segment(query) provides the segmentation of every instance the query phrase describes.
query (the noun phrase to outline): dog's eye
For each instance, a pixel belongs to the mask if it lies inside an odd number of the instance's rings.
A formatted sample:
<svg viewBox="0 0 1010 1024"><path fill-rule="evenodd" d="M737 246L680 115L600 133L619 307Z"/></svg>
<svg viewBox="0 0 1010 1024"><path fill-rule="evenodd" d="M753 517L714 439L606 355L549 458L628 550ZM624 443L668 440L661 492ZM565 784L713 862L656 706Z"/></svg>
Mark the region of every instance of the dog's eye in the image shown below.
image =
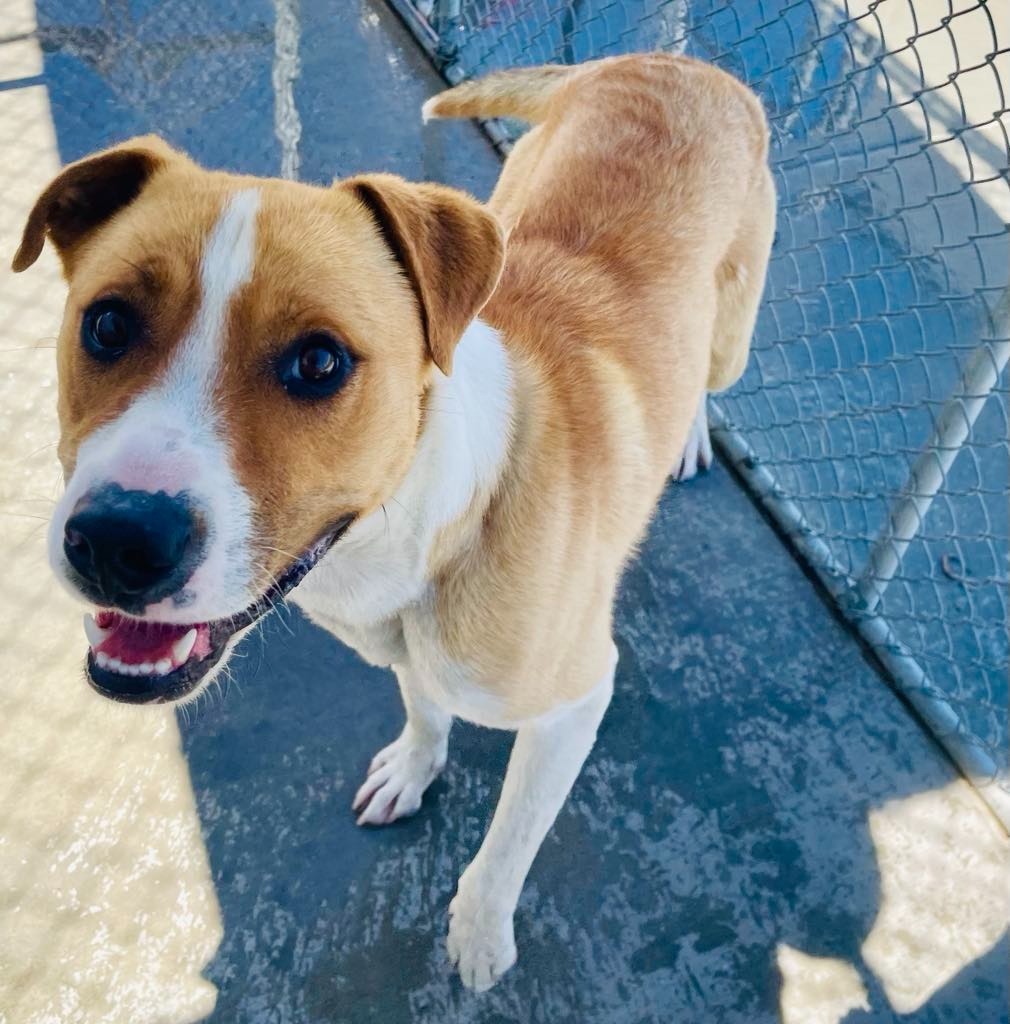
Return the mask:
<svg viewBox="0 0 1010 1024"><path fill-rule="evenodd" d="M346 348L330 336L323 334L313 334L295 341L282 355L277 364L277 373L281 383L288 393L299 398L322 398L334 394L347 379L353 366L353 360Z"/></svg>
<svg viewBox="0 0 1010 1024"><path fill-rule="evenodd" d="M141 321L135 310L127 303L118 299L105 299L94 303L85 310L81 327L81 339L84 349L96 359L107 362L117 359L140 337Z"/></svg>

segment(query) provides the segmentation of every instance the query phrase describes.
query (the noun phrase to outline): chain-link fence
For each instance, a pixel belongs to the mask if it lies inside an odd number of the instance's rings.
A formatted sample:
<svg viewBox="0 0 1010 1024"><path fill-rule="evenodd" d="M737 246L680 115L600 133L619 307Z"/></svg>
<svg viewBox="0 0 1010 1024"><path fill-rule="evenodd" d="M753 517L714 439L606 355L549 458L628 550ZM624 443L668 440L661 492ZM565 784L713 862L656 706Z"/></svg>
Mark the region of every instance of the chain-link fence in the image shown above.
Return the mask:
<svg viewBox="0 0 1010 1024"><path fill-rule="evenodd" d="M722 449L821 578L901 690L1005 819L1006 811L1008 480L1006 388L1008 255L1008 11L984 0L445 0L411 7L409 0L392 0L450 82L515 65L576 61L623 52L658 48L711 60L753 86L765 104L772 130L771 156L780 203L777 236L749 367L741 383L713 401L712 415ZM506 148L520 126L492 124L491 135Z"/></svg>

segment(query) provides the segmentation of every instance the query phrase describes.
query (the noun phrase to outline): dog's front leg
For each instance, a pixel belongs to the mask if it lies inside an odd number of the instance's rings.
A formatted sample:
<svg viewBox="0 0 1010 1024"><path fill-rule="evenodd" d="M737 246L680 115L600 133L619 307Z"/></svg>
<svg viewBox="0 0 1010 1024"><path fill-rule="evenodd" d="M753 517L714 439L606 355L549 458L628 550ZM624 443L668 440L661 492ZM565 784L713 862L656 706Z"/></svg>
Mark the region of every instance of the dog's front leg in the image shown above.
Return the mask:
<svg viewBox="0 0 1010 1024"><path fill-rule="evenodd" d="M552 825L594 743L598 727L611 698L616 649L610 671L587 696L576 704L559 708L518 728L502 791L490 828L478 853L459 880L457 893L449 907L450 923L447 945L450 961L458 967L463 984L478 991L489 989L516 960L513 930L513 916L524 881L546 833Z"/></svg>
<svg viewBox="0 0 1010 1024"><path fill-rule="evenodd" d="M406 723L400 735L395 741L375 755L369 767L367 777L354 798L352 809L359 812L358 824L383 825L419 810L423 793L445 765L452 717L423 695L412 681L412 670L407 666L394 666L406 713Z"/></svg>

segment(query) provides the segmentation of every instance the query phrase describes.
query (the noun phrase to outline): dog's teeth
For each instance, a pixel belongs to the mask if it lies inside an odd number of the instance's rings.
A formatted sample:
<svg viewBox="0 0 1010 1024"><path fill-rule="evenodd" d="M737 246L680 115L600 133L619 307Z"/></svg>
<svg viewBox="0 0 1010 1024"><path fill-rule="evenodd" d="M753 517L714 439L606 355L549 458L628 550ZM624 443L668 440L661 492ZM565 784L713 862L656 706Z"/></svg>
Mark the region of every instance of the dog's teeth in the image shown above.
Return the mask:
<svg viewBox="0 0 1010 1024"><path fill-rule="evenodd" d="M110 658L106 667L111 671L122 673L124 669L124 666L120 659L116 658Z"/></svg>
<svg viewBox="0 0 1010 1024"><path fill-rule="evenodd" d="M173 645L172 654L174 661L179 665L184 664L189 657L195 645L197 637L197 630L194 628L190 630Z"/></svg>
<svg viewBox="0 0 1010 1024"><path fill-rule="evenodd" d="M140 676L140 668L138 664L124 664L123 671L130 676Z"/></svg>
<svg viewBox="0 0 1010 1024"><path fill-rule="evenodd" d="M145 675L151 675L154 671L154 664L149 662L139 664L139 670L140 674Z"/></svg>
<svg viewBox="0 0 1010 1024"><path fill-rule="evenodd" d="M93 648L98 647L109 636L112 631L98 626L94 616L90 613L86 613L83 617L83 626L89 645Z"/></svg>
<svg viewBox="0 0 1010 1024"><path fill-rule="evenodd" d="M154 671L159 675L167 675L172 669L172 664L170 659L164 658L156 662L153 667Z"/></svg>
<svg viewBox="0 0 1010 1024"><path fill-rule="evenodd" d="M108 667L110 660L109 656L103 652L98 652L95 656L95 660L97 665L102 668Z"/></svg>

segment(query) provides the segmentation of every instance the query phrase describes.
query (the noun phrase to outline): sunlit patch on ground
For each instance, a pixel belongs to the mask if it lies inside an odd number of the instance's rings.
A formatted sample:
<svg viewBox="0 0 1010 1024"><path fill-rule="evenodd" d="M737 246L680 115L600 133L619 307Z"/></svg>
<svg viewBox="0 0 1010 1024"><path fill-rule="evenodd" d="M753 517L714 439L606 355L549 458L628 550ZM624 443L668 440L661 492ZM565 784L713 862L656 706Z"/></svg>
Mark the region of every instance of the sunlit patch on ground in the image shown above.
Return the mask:
<svg viewBox="0 0 1010 1024"><path fill-rule="evenodd" d="M1010 916L1010 842L1000 826L965 781L958 780L943 788L896 800L871 813L869 823L880 874L881 897L878 915L861 951L866 962L881 981L893 1009L904 1014L916 1010L968 964L987 953L1006 930Z"/></svg>
<svg viewBox="0 0 1010 1024"><path fill-rule="evenodd" d="M60 165L46 86L42 83L0 91L0 137L6 142L0 166L0 440L0 557L4 585L0 589L0 962L0 1021L16 1024L185 1024L204 1018L214 1007L217 989L199 975L221 942L220 919L176 722L170 710L133 714L98 697L84 683L80 611L58 588L45 562L45 523L60 486L56 460L55 343L65 291L56 258L48 248L31 272L15 278L8 269L27 210ZM31 0L4 0L0 22L0 46L0 77L31 79L43 70Z"/></svg>
<svg viewBox="0 0 1010 1024"><path fill-rule="evenodd" d="M785 944L778 946L777 961L782 980L780 995L781 1024L839 1024L850 1011L857 1009L870 1010L866 991L858 973L853 966L840 959L810 956Z"/></svg>

